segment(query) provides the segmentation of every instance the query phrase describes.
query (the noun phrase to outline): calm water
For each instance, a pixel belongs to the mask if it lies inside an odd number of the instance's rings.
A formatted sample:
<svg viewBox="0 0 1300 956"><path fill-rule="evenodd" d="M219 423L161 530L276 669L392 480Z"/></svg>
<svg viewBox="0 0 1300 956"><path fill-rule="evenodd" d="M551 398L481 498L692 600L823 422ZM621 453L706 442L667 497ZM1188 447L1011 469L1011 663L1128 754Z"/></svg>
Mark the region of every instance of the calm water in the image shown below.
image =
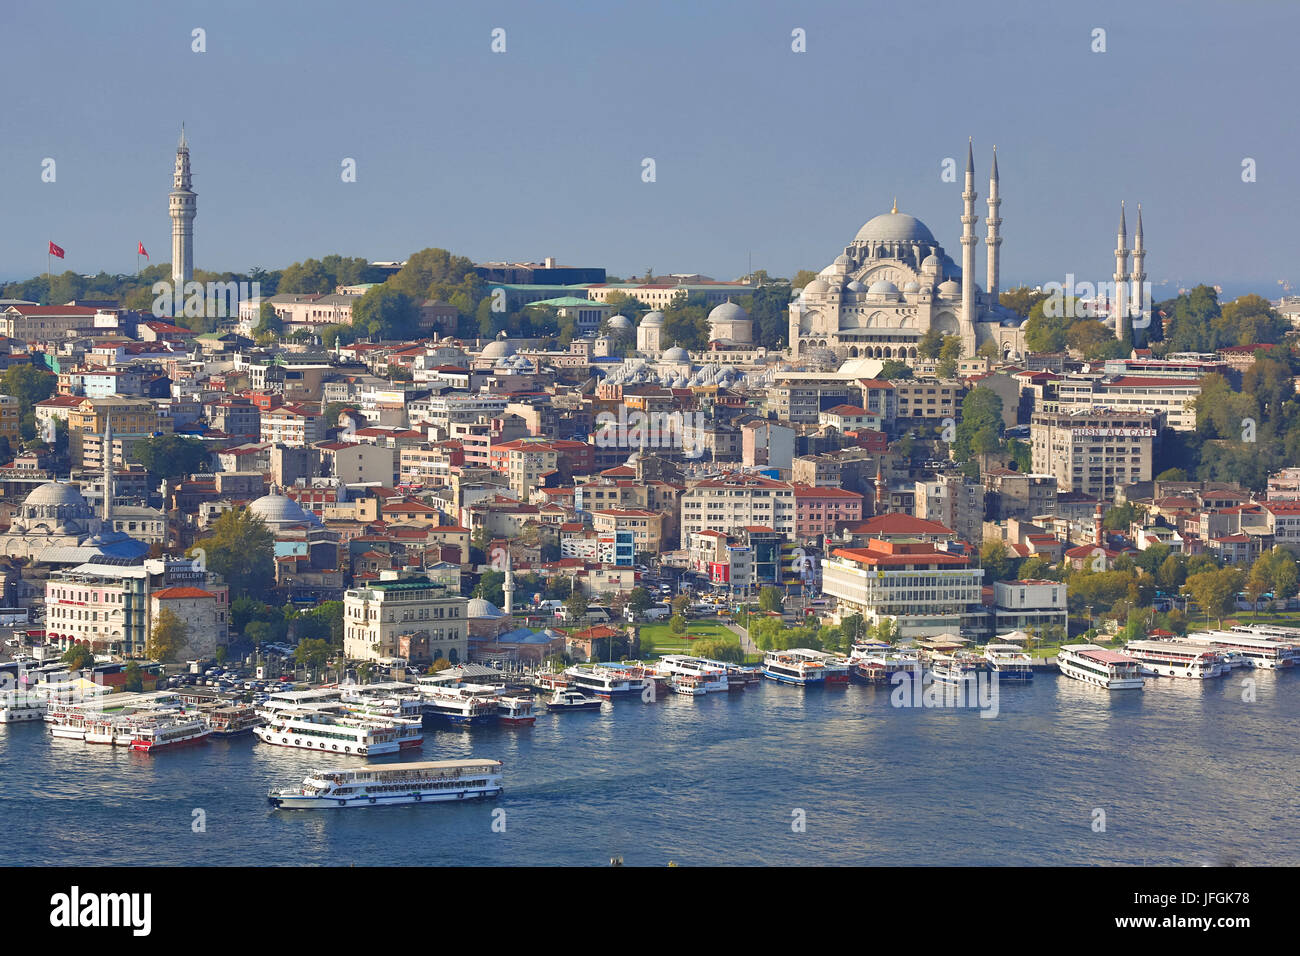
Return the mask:
<svg viewBox="0 0 1300 956"><path fill-rule="evenodd" d="M1064 678L1040 674L1030 687L1002 686L999 717L982 720L974 710L897 709L889 705L890 688L800 689L765 683L740 694L617 703L600 713L541 714L535 727L428 731L421 759L488 757L505 761L506 794L495 801L331 811L273 812L264 798L268 787L298 784L310 768L350 763L252 740L217 741L151 756L51 738L42 724L0 726L0 806L6 864L397 865L603 864L620 855L628 865L783 864L1300 864L1294 785L1299 767L1294 734L1300 723L1300 674L1240 671L1211 682L1149 680L1145 691L1108 693ZM1257 701L1241 701L1243 676L1257 680ZM192 832L193 809L206 810L206 833ZM1093 832L1093 808L1105 810L1105 832ZM491 829L496 808L505 810L505 833ZM806 813L805 832L791 830L796 808Z"/></svg>

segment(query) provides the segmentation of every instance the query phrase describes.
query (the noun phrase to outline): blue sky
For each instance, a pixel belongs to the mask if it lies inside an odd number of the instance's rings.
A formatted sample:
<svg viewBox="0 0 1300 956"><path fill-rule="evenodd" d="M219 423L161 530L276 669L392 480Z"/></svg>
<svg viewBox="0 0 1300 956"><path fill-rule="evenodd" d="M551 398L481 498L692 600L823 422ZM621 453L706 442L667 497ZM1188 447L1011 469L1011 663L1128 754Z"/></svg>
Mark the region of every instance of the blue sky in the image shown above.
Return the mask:
<svg viewBox="0 0 1300 956"><path fill-rule="evenodd" d="M431 245L480 259L557 259L566 264L606 266L615 275L696 271L730 279L753 265L783 275L828 264L869 217L898 205L926 222L957 259L961 184L940 181L943 158L963 159L968 135L975 138L981 236L991 145L998 144L1002 178L1003 284L1109 278L1120 198L1144 204L1150 278L1156 283L1205 281L1277 295L1279 278L1300 284L1292 234L1300 213L1300 131L1288 111L1300 78L1294 48L1300 5L1287 2L1124 2L734 3L234 3L70 2L5 6L6 81L0 93L0 182L5 183L0 278L42 273L48 238L67 249L66 267L82 272L134 270L137 239L161 262L170 258L167 194L180 122L188 125L198 197L196 266L211 269L271 268L330 252L394 260ZM357 182L341 182L343 158L357 160ZM191 30L205 29L207 52L191 52ZM46 156L58 163L55 184L39 179ZM506 30L506 53L491 52L491 30ZM1106 29L1106 53L1091 52L1093 28ZM794 28L806 30L807 53L790 50ZM641 182L644 157L655 159L657 182ZM1245 157L1257 163L1257 182L1241 182Z"/></svg>

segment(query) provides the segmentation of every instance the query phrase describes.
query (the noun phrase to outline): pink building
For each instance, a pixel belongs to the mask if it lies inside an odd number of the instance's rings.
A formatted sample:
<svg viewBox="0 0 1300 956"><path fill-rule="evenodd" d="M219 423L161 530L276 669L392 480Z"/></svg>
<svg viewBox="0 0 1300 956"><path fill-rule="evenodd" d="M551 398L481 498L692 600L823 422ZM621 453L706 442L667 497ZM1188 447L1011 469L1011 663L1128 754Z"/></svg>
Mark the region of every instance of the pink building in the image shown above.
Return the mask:
<svg viewBox="0 0 1300 956"><path fill-rule="evenodd" d="M839 488L793 484L795 503L795 534L797 538L805 539L833 533L845 523L862 521L864 495Z"/></svg>

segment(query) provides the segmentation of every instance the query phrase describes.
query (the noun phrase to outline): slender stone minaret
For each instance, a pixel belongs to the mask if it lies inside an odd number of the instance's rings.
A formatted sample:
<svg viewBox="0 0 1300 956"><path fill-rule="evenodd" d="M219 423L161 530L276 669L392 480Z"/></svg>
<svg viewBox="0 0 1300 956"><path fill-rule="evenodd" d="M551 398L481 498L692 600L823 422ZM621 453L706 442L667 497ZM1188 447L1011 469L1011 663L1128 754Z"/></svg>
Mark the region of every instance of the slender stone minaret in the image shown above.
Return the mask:
<svg viewBox="0 0 1300 956"><path fill-rule="evenodd" d="M1124 201L1121 201L1121 217L1118 231L1117 246L1115 251L1116 265L1114 277L1115 289L1115 301L1112 308L1114 319L1114 329L1117 339L1124 339L1124 321L1126 313L1126 291L1129 278L1127 238Z"/></svg>
<svg viewBox="0 0 1300 956"><path fill-rule="evenodd" d="M977 239L975 228L978 218L975 213L975 203L977 196L974 184L973 143L968 141L968 160L965 175L965 188L962 196L964 203L964 212L961 218L963 229L960 241L962 246L962 303L960 321L964 355L973 355L975 351L975 250Z"/></svg>
<svg viewBox="0 0 1300 956"><path fill-rule="evenodd" d="M1132 253L1133 265L1131 276L1132 295L1130 312L1136 318L1144 316L1150 304L1145 301L1144 286L1147 275L1144 269L1145 252L1142 219L1141 204L1139 203L1137 209L1137 222Z"/></svg>
<svg viewBox="0 0 1300 956"><path fill-rule="evenodd" d="M179 304L183 297L185 284L193 280L193 223L196 213L196 194L192 188L189 150L183 124L176 155L173 188L169 197L169 209L172 222L172 267L173 301Z"/></svg>
<svg viewBox="0 0 1300 956"><path fill-rule="evenodd" d="M999 178L997 162L996 146L994 146L989 195L987 201L989 212L986 220L987 230L986 244L987 248L987 276L986 289L991 305L997 305L1000 275L1000 246L1002 241L999 230L1002 221L999 216L1000 199L999 194Z"/></svg>
<svg viewBox="0 0 1300 956"><path fill-rule="evenodd" d="M512 561L511 552L507 546L506 553L506 559L505 578L503 586L504 598L505 605L504 610L507 615L513 613L513 598L515 589L515 585L512 567Z"/></svg>
<svg viewBox="0 0 1300 956"><path fill-rule="evenodd" d="M102 510L101 533L107 533L113 530L112 519L113 487L113 439L111 423L111 414L106 412L105 430L103 439L104 497Z"/></svg>

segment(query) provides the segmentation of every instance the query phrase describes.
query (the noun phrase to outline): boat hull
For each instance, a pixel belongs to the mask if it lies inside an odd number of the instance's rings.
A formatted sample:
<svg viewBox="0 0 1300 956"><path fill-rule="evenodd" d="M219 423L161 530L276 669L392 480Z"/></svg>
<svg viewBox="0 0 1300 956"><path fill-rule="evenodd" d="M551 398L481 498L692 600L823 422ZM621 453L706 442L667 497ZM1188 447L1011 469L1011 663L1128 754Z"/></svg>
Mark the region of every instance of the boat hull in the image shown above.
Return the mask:
<svg viewBox="0 0 1300 956"><path fill-rule="evenodd" d="M377 794L373 797L365 795L345 798L319 796L315 797L301 796L268 796L268 802L277 809L335 809L443 802L455 802L468 799L485 799L499 796L504 790L500 784L479 788L470 788L458 791L422 791L406 794Z"/></svg>
<svg viewBox="0 0 1300 956"><path fill-rule="evenodd" d="M195 733L171 740L159 742L137 739L130 744L132 750L138 752L151 753L205 742L210 735L210 731L206 729Z"/></svg>

